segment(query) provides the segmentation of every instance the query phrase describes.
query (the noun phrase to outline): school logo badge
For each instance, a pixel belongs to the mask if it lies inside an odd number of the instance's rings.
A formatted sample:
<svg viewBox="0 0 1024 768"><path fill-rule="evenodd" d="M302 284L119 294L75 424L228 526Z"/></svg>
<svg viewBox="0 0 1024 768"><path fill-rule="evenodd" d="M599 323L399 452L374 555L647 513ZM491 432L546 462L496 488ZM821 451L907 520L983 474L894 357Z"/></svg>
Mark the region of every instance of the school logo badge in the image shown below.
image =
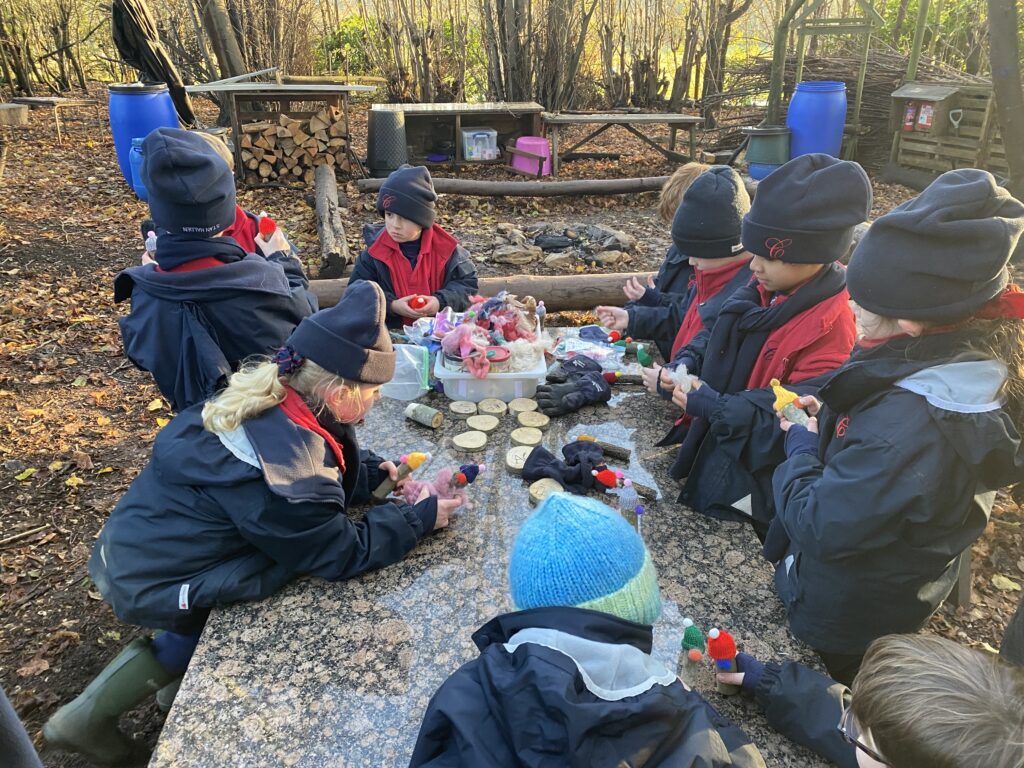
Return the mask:
<svg viewBox="0 0 1024 768"><path fill-rule="evenodd" d="M769 252L769 258L773 260L782 258L785 254L785 249L791 245L793 241L789 238L782 239L778 238L769 238L765 240L765 246Z"/></svg>
<svg viewBox="0 0 1024 768"><path fill-rule="evenodd" d="M385 210L389 210L391 206L395 199L395 195L389 195L384 196L382 200L382 208Z"/></svg>

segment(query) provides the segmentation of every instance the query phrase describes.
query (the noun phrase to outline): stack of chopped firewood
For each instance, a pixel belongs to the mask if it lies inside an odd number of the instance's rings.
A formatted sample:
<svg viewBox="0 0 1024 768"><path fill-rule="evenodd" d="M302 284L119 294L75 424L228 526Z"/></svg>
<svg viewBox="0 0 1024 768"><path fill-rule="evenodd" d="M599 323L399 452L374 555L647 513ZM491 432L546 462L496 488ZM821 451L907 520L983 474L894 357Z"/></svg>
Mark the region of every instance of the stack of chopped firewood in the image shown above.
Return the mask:
<svg viewBox="0 0 1024 768"><path fill-rule="evenodd" d="M279 180L287 182L303 181L312 186L314 179L314 167L321 165L330 165L348 173L350 166L348 152L348 138L345 120L339 110L329 107L318 112L307 120L295 119L283 113L276 122L262 121L241 126L240 149L246 176L250 181L264 181Z"/></svg>

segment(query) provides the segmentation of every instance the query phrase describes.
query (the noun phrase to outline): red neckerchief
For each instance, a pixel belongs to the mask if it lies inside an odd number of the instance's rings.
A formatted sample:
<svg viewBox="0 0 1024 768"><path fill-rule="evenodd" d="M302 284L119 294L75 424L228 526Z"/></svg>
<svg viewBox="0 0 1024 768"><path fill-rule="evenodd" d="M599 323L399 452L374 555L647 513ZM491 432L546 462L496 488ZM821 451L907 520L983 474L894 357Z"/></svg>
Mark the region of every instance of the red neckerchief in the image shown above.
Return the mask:
<svg viewBox="0 0 1024 768"><path fill-rule="evenodd" d="M258 233L258 222L249 216L240 206L236 205L235 220L229 228L221 234L233 238L247 253L262 253L257 249L255 238Z"/></svg>
<svg viewBox="0 0 1024 768"><path fill-rule="evenodd" d="M1016 283L1010 283L999 296L984 305L974 314L975 318L990 320L999 319L1024 319L1024 292Z"/></svg>
<svg viewBox="0 0 1024 768"><path fill-rule="evenodd" d="M168 270L163 270L158 264L156 267L156 272L179 273L198 271L215 267L223 266L225 263L214 257L202 257L184 263Z"/></svg>
<svg viewBox="0 0 1024 768"><path fill-rule="evenodd" d="M910 334L903 333L899 333L884 337L872 339L862 338L857 342L857 347L861 349L871 349L882 345L895 339L904 337Z"/></svg>
<svg viewBox="0 0 1024 768"><path fill-rule="evenodd" d="M342 447L338 443L334 436L321 425L306 403L294 389L286 385L286 398L279 405L282 411L294 424L314 432L322 437L331 449L336 459L339 471L343 474L345 470L345 464Z"/></svg>
<svg viewBox="0 0 1024 768"><path fill-rule="evenodd" d="M368 250L369 255L387 265L395 295L400 298L412 295L430 296L443 287L445 270L448 261L458 245L454 237L436 224L421 231L420 249L414 270L398 245L384 228ZM405 318L408 325L413 319Z"/></svg>
<svg viewBox="0 0 1024 768"><path fill-rule="evenodd" d="M714 296L726 286L740 270L748 268L749 261L737 261L736 263L710 270L694 270L694 276L696 287L696 295L689 305L673 343L671 355L674 358L678 351L687 345L704 327L699 312L699 305L705 302Z"/></svg>

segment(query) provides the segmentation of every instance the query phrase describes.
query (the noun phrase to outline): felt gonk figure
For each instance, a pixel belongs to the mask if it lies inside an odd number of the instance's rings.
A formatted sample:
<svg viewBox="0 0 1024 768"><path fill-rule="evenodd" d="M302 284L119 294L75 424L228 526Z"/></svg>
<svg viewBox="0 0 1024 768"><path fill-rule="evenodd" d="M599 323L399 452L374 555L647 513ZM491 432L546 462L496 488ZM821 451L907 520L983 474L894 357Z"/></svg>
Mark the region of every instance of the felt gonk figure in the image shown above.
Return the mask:
<svg viewBox="0 0 1024 768"><path fill-rule="evenodd" d="M486 471L486 464L469 464L461 466L457 469L447 468L441 469L432 481L419 480L413 479L406 482L402 489L403 495L408 504L414 504L424 489L431 495L436 495L440 500L458 499L466 509L470 508L466 488L476 480L480 473Z"/></svg>
<svg viewBox="0 0 1024 768"><path fill-rule="evenodd" d="M800 396L796 393L783 387L778 379L771 379L770 384L776 397L773 406L774 410L792 423L805 426L809 423L809 416L799 405Z"/></svg>

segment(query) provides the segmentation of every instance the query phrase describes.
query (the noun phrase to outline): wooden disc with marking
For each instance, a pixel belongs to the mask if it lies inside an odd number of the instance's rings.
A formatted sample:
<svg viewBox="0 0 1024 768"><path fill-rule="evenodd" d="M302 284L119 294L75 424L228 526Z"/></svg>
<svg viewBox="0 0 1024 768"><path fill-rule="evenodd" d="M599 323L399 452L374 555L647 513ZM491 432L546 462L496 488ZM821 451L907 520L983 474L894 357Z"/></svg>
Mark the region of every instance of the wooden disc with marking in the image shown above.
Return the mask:
<svg viewBox="0 0 1024 768"><path fill-rule="evenodd" d="M449 409L453 417L457 419L464 419L477 414L477 404L469 401L452 401L449 405Z"/></svg>
<svg viewBox="0 0 1024 768"><path fill-rule="evenodd" d="M517 475L521 475L525 464L533 448L529 446L517 446L507 450L505 461L507 470L512 473Z"/></svg>
<svg viewBox="0 0 1024 768"><path fill-rule="evenodd" d="M470 430L475 430L487 433L492 433L499 426L500 422L498 418L492 415L477 415L471 416L465 421Z"/></svg>
<svg viewBox="0 0 1024 768"><path fill-rule="evenodd" d="M508 407L511 414L516 415L522 413L536 411L538 408L538 403L534 400L530 398L516 398L509 402Z"/></svg>
<svg viewBox="0 0 1024 768"><path fill-rule="evenodd" d="M531 503L538 504L550 494L563 491L564 489L558 482L551 478L543 478L531 484L528 490Z"/></svg>
<svg viewBox="0 0 1024 768"><path fill-rule="evenodd" d="M512 431L510 437L513 445L534 447L540 444L543 438L543 434L539 429L531 427L521 427Z"/></svg>
<svg viewBox="0 0 1024 768"><path fill-rule="evenodd" d="M518 422L521 427L531 428L543 430L547 428L550 422L550 417L538 411L526 411L518 414L517 418Z"/></svg>
<svg viewBox="0 0 1024 768"><path fill-rule="evenodd" d="M487 436L484 432L472 430L455 435L452 439L453 446L460 451L469 452L481 450L487 444Z"/></svg>
<svg viewBox="0 0 1024 768"><path fill-rule="evenodd" d="M477 405L479 413L499 417L504 415L508 411L508 406L501 400L494 398L488 398L480 401Z"/></svg>

